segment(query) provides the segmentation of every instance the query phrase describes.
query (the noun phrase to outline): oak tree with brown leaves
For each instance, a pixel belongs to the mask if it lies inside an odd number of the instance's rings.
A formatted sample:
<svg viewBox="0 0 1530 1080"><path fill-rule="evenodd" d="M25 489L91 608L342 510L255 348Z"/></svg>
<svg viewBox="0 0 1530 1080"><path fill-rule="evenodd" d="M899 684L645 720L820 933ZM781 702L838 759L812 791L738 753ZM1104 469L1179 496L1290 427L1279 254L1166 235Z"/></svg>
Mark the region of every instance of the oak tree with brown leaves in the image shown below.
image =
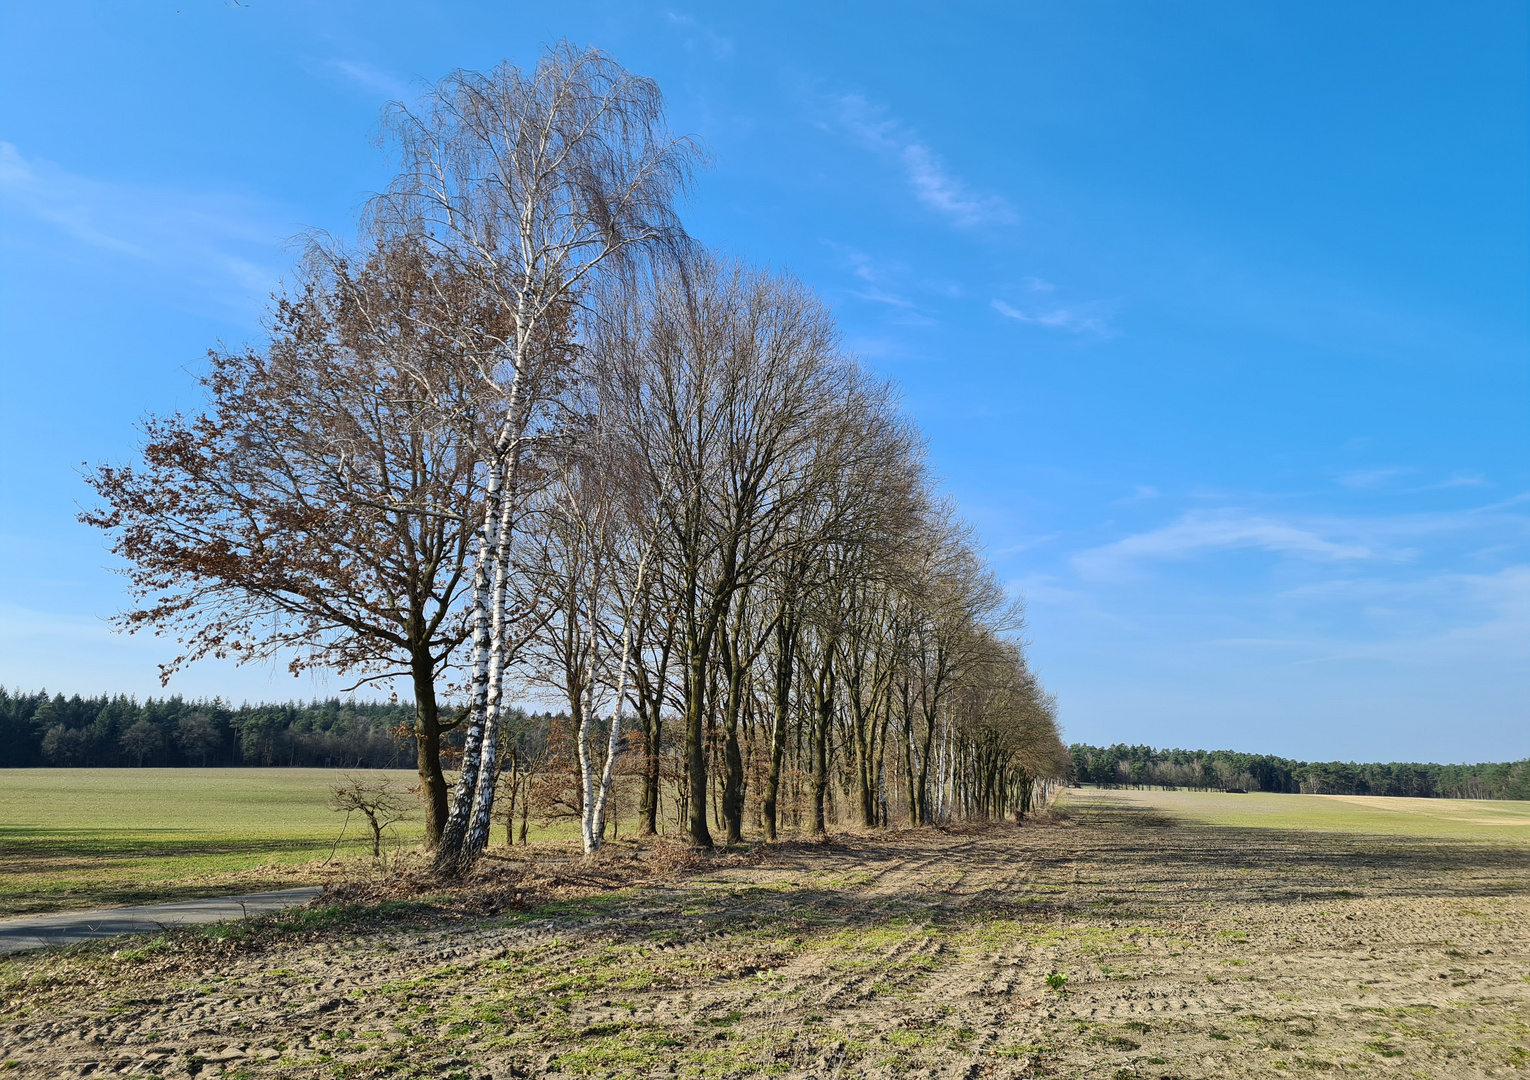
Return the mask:
<svg viewBox="0 0 1530 1080"><path fill-rule="evenodd" d="M105 505L80 516L108 533L129 577L134 606L117 617L121 629L173 635L183 650L161 668L161 680L206 655L247 661L283 658L292 674L319 667L355 675L360 683L408 677L416 703L415 737L430 840L438 840L448 809L439 748L451 721L441 718L436 685L471 632L462 598L471 578L472 534L481 513L481 459L483 403L471 375L477 356L503 340L495 306L478 303L468 279L450 272L421 245L405 237L380 241L358 261L316 246L303 269L299 287L275 301L268 345L239 351L213 351L200 382L207 398L200 413L148 417L139 465L97 467L87 478Z"/></svg>

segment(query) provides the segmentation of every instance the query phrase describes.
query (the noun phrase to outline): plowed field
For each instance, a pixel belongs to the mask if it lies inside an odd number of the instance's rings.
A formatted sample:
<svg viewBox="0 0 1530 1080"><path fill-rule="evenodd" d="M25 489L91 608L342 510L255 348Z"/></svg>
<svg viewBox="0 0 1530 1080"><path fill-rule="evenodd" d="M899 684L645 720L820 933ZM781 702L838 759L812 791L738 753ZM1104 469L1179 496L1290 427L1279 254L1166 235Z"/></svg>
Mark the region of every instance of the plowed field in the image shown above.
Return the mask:
<svg viewBox="0 0 1530 1080"><path fill-rule="evenodd" d="M349 923L311 912L276 921L244 945L192 933L26 956L2 965L0 1055L15 1075L457 1076L1148 1077L1380 1076L1450 1078L1530 1075L1530 845L1512 829L1486 838L1222 824L1146 793L1070 792L1059 822L837 837L830 845L791 844L594 895L492 917L453 920L419 907Z"/></svg>

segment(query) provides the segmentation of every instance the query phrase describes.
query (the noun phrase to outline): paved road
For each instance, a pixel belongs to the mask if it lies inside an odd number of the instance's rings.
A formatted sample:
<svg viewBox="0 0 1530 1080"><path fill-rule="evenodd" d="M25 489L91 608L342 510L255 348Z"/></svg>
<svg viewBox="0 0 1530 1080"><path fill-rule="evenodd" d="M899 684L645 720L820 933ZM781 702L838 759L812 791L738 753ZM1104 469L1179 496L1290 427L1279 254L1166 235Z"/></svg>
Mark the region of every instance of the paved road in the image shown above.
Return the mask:
<svg viewBox="0 0 1530 1080"><path fill-rule="evenodd" d="M211 898L163 904L44 915L0 921L0 954L131 933L152 932L166 927L225 921L276 911L305 903L320 892L319 888L308 887L235 896Z"/></svg>

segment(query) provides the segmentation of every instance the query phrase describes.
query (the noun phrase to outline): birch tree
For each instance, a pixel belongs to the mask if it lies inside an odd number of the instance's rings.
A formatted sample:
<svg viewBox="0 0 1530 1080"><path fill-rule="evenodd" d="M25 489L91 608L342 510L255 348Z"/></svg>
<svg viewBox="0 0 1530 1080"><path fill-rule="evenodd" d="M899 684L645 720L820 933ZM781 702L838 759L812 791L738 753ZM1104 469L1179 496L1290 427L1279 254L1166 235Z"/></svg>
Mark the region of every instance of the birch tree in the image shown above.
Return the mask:
<svg viewBox="0 0 1530 1080"><path fill-rule="evenodd" d="M475 539L471 702L462 770L436 862L439 871L455 872L486 845L495 789L496 736L507 668L513 659L509 646L510 540L521 504L523 456L567 374L568 355L538 331L557 310L575 305L595 279L641 254L684 240L672 206L698 157L694 143L668 133L659 89L597 50L582 51L565 42L548 49L529 74L507 63L487 73L457 72L430 89L419 112L394 104L385 124L398 152L402 169L388 191L371 204L371 221L421 235L494 298L509 326L501 340L477 358L486 393L502 402L499 421L483 450L489 463L484 510Z"/></svg>

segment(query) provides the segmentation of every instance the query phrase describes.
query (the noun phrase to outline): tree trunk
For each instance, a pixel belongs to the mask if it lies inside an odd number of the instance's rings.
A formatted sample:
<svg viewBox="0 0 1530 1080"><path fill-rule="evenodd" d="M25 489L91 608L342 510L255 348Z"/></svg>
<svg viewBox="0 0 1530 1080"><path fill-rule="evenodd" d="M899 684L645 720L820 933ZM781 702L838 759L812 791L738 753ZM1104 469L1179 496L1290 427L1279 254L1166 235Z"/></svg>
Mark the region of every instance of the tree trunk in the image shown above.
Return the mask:
<svg viewBox="0 0 1530 1080"><path fill-rule="evenodd" d="M743 763L738 738L738 725L742 702L743 686L747 668L740 655L738 639L742 630L742 607L733 634L723 636L722 655L728 669L728 686L724 717L724 782L721 801L721 807L725 825L727 845L743 843L742 824L744 805L744 782Z"/></svg>
<svg viewBox="0 0 1530 1080"><path fill-rule="evenodd" d="M639 817L639 835L648 836L656 835L659 797L661 721L657 707L651 710L646 705L641 719L644 744L644 761L642 798Z"/></svg>
<svg viewBox="0 0 1530 1080"><path fill-rule="evenodd" d="M440 843L448 812L447 787L440 763L441 729L434 679L434 660L427 651L417 649L411 659L412 677L416 706L417 767L425 803L425 836L427 848L435 849Z"/></svg>
<svg viewBox="0 0 1530 1080"><path fill-rule="evenodd" d="M861 823L865 828L875 826L872 778L872 758L874 734L873 721L868 718L861 695L861 688L857 679L857 685L849 689L846 695L850 705L853 729L852 734L855 744L854 779L855 793L860 813Z"/></svg>
<svg viewBox="0 0 1530 1080"><path fill-rule="evenodd" d="M771 741L771 759L762 808L766 840L771 841L777 840L779 790L788 728L792 668L795 645L795 625L784 616L778 620L777 633L778 652L777 657L774 702L774 723Z"/></svg>
<svg viewBox="0 0 1530 1080"><path fill-rule="evenodd" d="M831 647L825 647L823 669L817 681L816 721L813 748L812 815L810 833L815 837L826 837L825 799L828 787L828 772L827 761L829 746L828 735L833 713L834 691L834 673Z"/></svg>
<svg viewBox="0 0 1530 1080"><path fill-rule="evenodd" d="M488 718L491 642L491 561L498 558L498 532L501 515L505 461L499 458L492 466L486 492L485 517L477 538L473 591L473 669L470 721L465 736L461 769L434 861L434 868L438 873L455 874L461 869L471 810L477 787L481 747Z"/></svg>
<svg viewBox="0 0 1530 1080"><path fill-rule="evenodd" d="M637 674L643 678L637 689L643 701L642 725L645 757L643 781L643 801L641 805L639 835L656 836L660 796L662 733L662 713L667 676L673 641L673 623L669 623L651 684L644 674L641 662L637 667Z"/></svg>
<svg viewBox="0 0 1530 1080"><path fill-rule="evenodd" d="M703 654L702 635L692 635L687 665L686 755L688 790L688 836L692 845L711 849L713 842L707 821L708 800L704 726L705 714L706 659Z"/></svg>

